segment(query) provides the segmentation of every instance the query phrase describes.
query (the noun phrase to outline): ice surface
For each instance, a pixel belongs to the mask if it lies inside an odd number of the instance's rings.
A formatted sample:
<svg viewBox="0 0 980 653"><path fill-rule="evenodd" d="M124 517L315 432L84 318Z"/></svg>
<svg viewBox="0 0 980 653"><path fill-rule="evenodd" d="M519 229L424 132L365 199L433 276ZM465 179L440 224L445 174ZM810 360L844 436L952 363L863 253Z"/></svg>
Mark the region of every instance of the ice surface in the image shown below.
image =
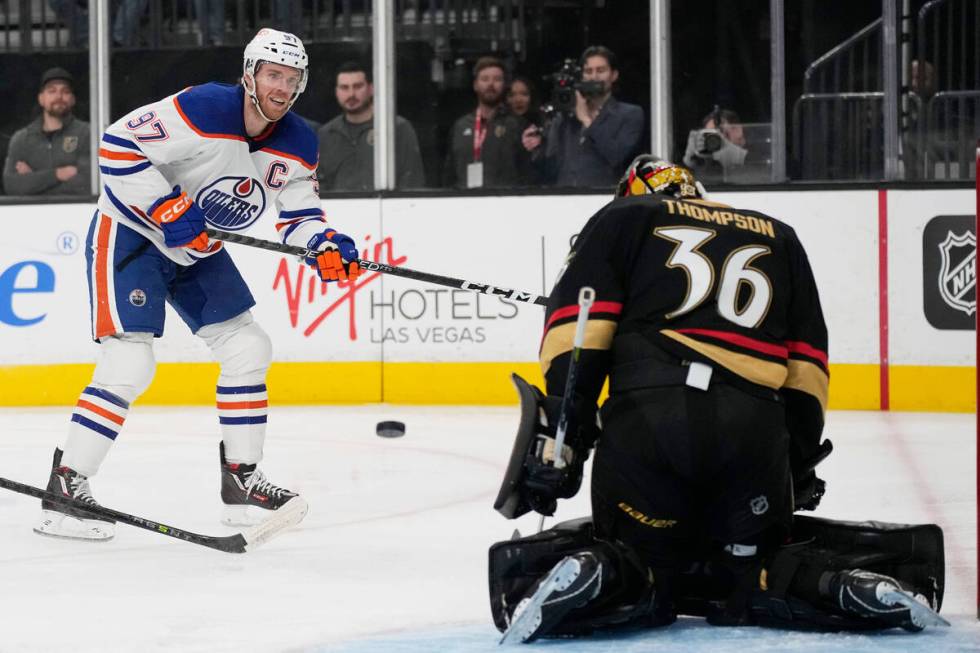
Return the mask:
<svg viewBox="0 0 980 653"><path fill-rule="evenodd" d="M372 652L497 651L499 635L490 622L486 583L486 551L491 542L509 537L515 526L525 533L537 530L535 515L508 523L491 508L508 455L518 418L516 408L372 406L272 407L263 468L272 481L303 493L312 507L303 525L256 551L237 557L121 525L109 543L71 542L39 537L30 530L39 512L37 500L0 489L0 651L259 651ZM663 630L576 641L542 641L530 646L564 653L612 651L881 651L907 650L980 651L980 623L976 622L975 416L967 415L838 412L830 414L826 431L837 450L820 469L829 484L819 515L838 518L940 523L946 535L947 589L943 613L954 625L915 636L897 630L877 635L814 635L755 629L717 629L690 618ZM198 407L166 409L136 406L92 488L103 504L200 533L223 534L234 532L219 524L217 421L212 409ZM53 447L61 441L69 409L0 409L0 475L43 487ZM382 418L405 421L408 433L401 439L381 439L373 431ZM587 491L559 507L559 520L587 514Z"/></svg>

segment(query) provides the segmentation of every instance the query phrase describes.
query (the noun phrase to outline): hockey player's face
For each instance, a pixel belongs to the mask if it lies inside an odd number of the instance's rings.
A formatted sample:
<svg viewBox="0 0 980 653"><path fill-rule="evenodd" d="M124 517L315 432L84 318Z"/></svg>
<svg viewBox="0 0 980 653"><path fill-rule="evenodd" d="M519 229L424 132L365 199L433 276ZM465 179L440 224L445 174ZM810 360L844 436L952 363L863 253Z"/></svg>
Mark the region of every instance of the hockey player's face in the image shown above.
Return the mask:
<svg viewBox="0 0 980 653"><path fill-rule="evenodd" d="M75 104L75 97L69 84L64 81L58 80L52 80L45 85L38 95L38 102L45 114L60 118L65 116L70 113Z"/></svg>
<svg viewBox="0 0 980 653"><path fill-rule="evenodd" d="M612 68L609 62L604 56L596 55L587 58L582 68L582 77L583 81L598 81L603 82L606 93L610 92L613 84L618 78L618 71Z"/></svg>
<svg viewBox="0 0 980 653"><path fill-rule="evenodd" d="M481 70L474 81L474 90L479 100L482 104L491 106L499 104L503 98L504 84L504 71L496 66L491 66Z"/></svg>
<svg viewBox="0 0 980 653"><path fill-rule="evenodd" d="M373 102L373 85L368 82L364 72L338 73L335 91L337 101L345 113L360 113Z"/></svg>
<svg viewBox="0 0 980 653"><path fill-rule="evenodd" d="M290 100L297 91L302 80L302 73L297 69L273 63L264 63L255 74L255 94L263 113L272 120L276 120L282 117L289 109Z"/></svg>

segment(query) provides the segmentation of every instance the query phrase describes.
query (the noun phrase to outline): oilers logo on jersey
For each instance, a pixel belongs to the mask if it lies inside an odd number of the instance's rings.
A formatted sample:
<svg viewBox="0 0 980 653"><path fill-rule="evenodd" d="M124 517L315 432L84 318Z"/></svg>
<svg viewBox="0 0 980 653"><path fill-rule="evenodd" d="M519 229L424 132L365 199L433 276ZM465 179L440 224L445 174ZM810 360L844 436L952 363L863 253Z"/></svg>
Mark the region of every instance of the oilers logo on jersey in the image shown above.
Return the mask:
<svg viewBox="0 0 980 653"><path fill-rule="evenodd" d="M204 213L207 220L212 225L232 231L245 230L261 216L266 207L266 196L261 184L255 178L243 176L224 176L202 188L197 195L195 201Z"/></svg>

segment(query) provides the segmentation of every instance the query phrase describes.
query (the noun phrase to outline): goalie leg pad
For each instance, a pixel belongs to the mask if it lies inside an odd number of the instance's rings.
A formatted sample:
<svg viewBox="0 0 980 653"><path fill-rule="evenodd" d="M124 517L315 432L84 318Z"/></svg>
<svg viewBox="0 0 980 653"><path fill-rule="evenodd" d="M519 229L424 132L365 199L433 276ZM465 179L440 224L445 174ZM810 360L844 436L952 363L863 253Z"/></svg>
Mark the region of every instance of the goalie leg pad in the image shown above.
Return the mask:
<svg viewBox="0 0 980 653"><path fill-rule="evenodd" d="M216 393L216 400L227 462L254 464L261 461L265 437L268 405L268 396L265 381L272 354L271 339L254 320L250 311L245 311L226 321L202 327L196 332L206 343L221 366Z"/></svg>
<svg viewBox="0 0 980 653"><path fill-rule="evenodd" d="M604 541L595 537L591 518L583 518L560 523L538 534L496 543L491 546L489 554L489 584L491 608L495 625L502 633L507 629L512 615L522 598L565 557L587 552L596 556L602 566L601 593L583 607L572 611L545 636L579 636L600 629L642 625L647 626L668 624L673 619L657 622L653 616L655 595L650 571L621 543Z"/></svg>
<svg viewBox="0 0 980 653"><path fill-rule="evenodd" d="M882 629L892 625L846 614L826 598L826 588L821 591L821 579L827 579L827 573L851 569L860 569L896 578L913 592L924 596L932 608L938 612L941 607L944 593L944 548L942 531L938 525L908 525L877 522L844 522L811 517L798 516L794 519L793 544L782 547L768 566L765 588L750 599L753 617L759 625L796 629L830 631Z"/></svg>

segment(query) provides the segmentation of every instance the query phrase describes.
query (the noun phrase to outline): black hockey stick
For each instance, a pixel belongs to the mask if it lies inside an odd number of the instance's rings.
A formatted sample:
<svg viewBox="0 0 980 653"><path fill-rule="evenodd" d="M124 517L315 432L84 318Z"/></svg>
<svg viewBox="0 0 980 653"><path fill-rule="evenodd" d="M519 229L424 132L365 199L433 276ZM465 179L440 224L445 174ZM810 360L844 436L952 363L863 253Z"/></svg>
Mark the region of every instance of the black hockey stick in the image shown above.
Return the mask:
<svg viewBox="0 0 980 653"><path fill-rule="evenodd" d="M576 328L573 339L573 347L566 375L566 382L560 406L556 429L554 461L553 466L557 469L562 469L565 465L563 450L573 399L577 378L579 360L584 343L585 331L589 313L595 298L595 290L588 286L583 286L578 295L578 305L579 311L576 322ZM542 513L539 524L539 534L543 529L545 516Z"/></svg>
<svg viewBox="0 0 980 653"><path fill-rule="evenodd" d="M0 477L0 486L12 491L72 507L96 517L105 518L191 543L229 553L245 553L266 542L281 531L302 519L307 509L305 501L290 508L290 504L300 497L295 498L278 510L267 520L246 531L227 536L209 536L186 531L164 524L102 506L85 504L69 497Z"/></svg>
<svg viewBox="0 0 980 653"><path fill-rule="evenodd" d="M359 258L356 263L364 270L383 273L484 294L497 296L510 300L529 304L546 305L548 298L508 288L494 286L446 276L423 272ZM209 228L205 231L209 238L303 257L314 256L318 253L302 247L294 246Z"/></svg>

